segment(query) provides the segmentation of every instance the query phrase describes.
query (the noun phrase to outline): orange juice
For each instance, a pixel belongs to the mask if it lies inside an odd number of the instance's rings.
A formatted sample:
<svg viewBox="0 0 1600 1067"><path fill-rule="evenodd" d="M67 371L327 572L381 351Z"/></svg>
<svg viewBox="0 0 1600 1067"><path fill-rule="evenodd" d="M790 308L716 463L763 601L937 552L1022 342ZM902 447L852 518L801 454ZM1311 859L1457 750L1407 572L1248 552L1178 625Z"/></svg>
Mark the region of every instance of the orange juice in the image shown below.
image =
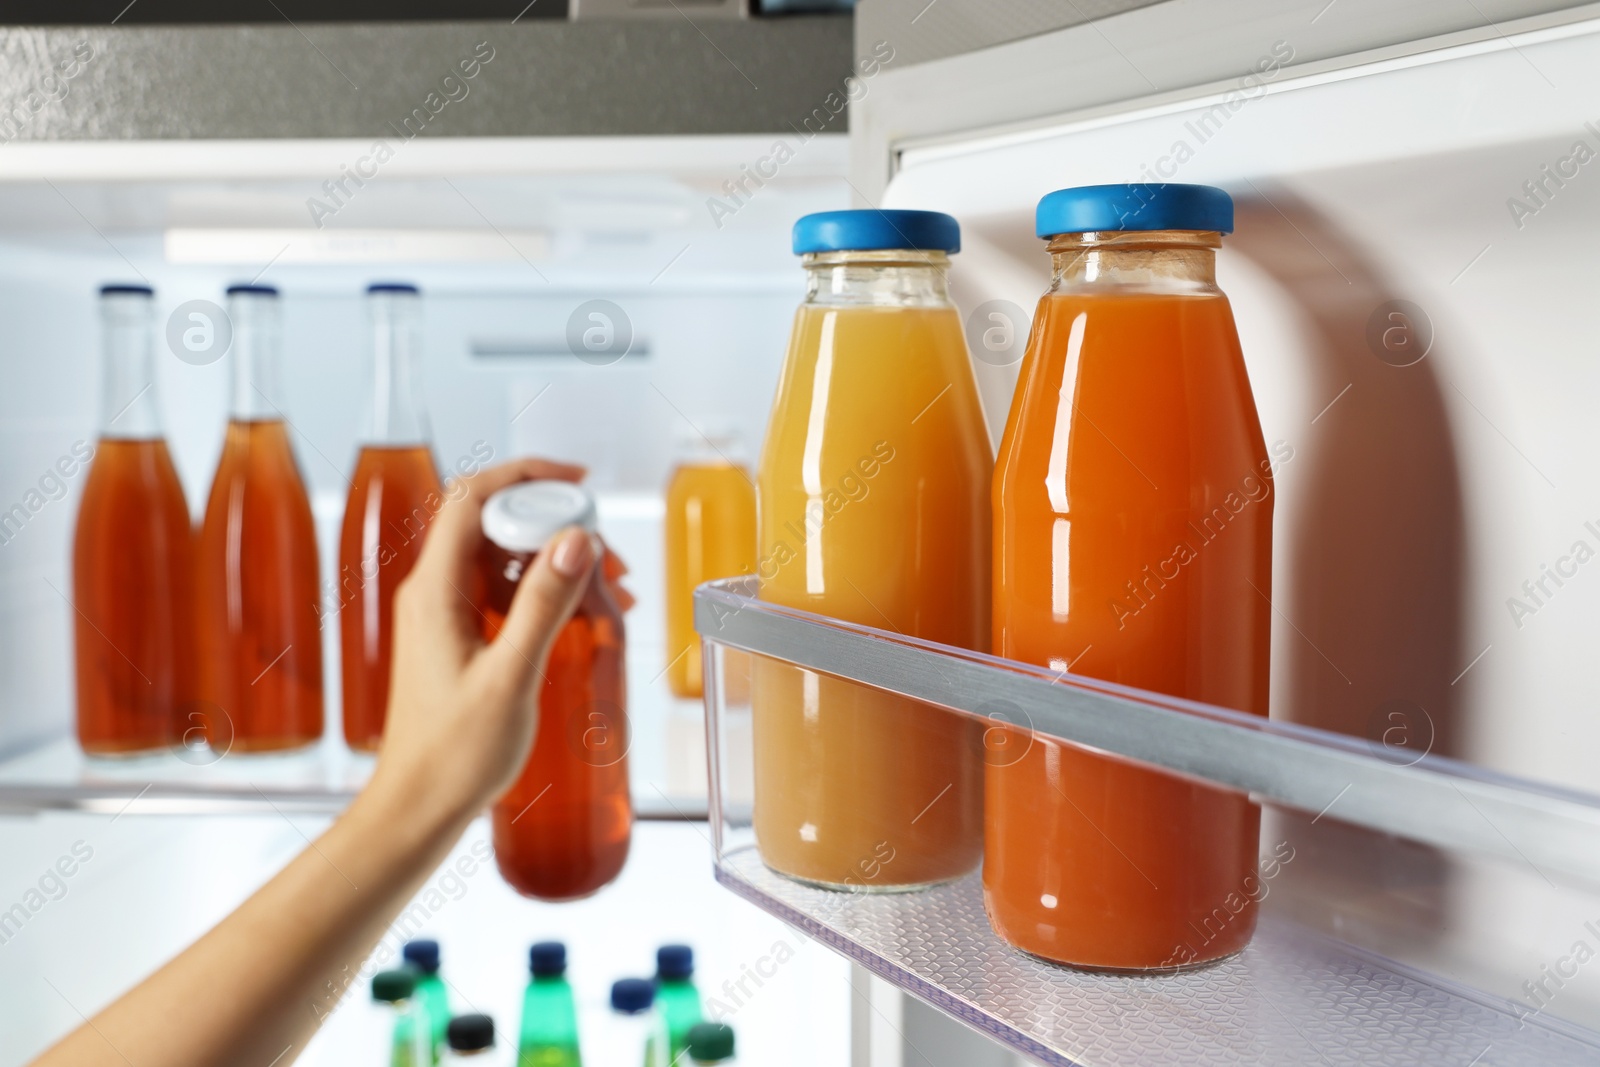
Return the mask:
<svg viewBox="0 0 1600 1067"><path fill-rule="evenodd" d="M691 460L676 467L667 492L665 524L665 550L668 676L670 690L678 697L700 697L703 685L700 641L693 627L693 590L703 582L751 573L755 570L755 486L744 467L714 454L710 457Z"/></svg>
<svg viewBox="0 0 1600 1067"><path fill-rule="evenodd" d="M906 635L982 650L988 640L990 445L958 316L944 290L947 253L931 240L912 252L886 242L926 233L916 215L955 221L925 212L889 212L897 217L882 242L864 249L801 243L809 218L796 227L797 250L808 253L809 294L798 312L767 434L758 476L758 572L762 599ZM762 859L776 871L825 887L899 889L955 879L977 865L981 849L981 730L976 723L902 697L759 657L753 664L754 824ZM856 221L846 218L841 230L848 245ZM877 212L840 212L825 217L878 216Z"/></svg>
<svg viewBox="0 0 1600 1067"><path fill-rule="evenodd" d="M187 505L164 439L124 440L105 438L95 450L80 507L74 542L74 589L79 742L87 754L106 755L166 747L179 743L187 725L181 717L194 697L193 536Z"/></svg>
<svg viewBox="0 0 1600 1067"><path fill-rule="evenodd" d="M340 622L343 733L350 748L376 752L382 737L389 694L395 591L418 560L427 526L443 502L443 491L430 451L426 445L396 446L370 445L361 448L348 494L340 538L338 593L341 601Z"/></svg>
<svg viewBox="0 0 1600 1067"><path fill-rule="evenodd" d="M203 695L209 703L205 725L208 742L218 751L248 752L292 749L311 744L322 736L324 711L316 545L313 517L283 422L275 420L249 421L231 421L198 540L198 613Z"/></svg>
<svg viewBox="0 0 1600 1067"><path fill-rule="evenodd" d="M1000 655L1117 683L1263 715L1267 713L1273 469L1265 449L1228 301L1213 282L1218 233L1172 230L1063 234L1051 243L1056 279L1038 308L994 479L994 643ZM1256 871L1259 811L1244 796L1017 731L1006 750L1022 754L987 766L985 889L989 917L1000 936L1032 954L1083 967L1122 970L1177 968L1231 955L1249 942L1263 890ZM1191 209L1222 228L1219 215Z"/></svg>
<svg viewBox="0 0 1600 1067"><path fill-rule="evenodd" d="M575 900L592 894L618 877L629 853L633 818L627 758L630 737L626 709L625 626L605 578L608 563L601 553L576 608L550 647L537 695L537 729L519 779L491 807L496 864L507 883L523 895L550 901ZM526 482L500 491L485 501L473 594L481 614L484 640L498 640L519 583L543 546L561 529L577 525L593 533L597 524L593 498L582 488L563 482Z"/></svg>

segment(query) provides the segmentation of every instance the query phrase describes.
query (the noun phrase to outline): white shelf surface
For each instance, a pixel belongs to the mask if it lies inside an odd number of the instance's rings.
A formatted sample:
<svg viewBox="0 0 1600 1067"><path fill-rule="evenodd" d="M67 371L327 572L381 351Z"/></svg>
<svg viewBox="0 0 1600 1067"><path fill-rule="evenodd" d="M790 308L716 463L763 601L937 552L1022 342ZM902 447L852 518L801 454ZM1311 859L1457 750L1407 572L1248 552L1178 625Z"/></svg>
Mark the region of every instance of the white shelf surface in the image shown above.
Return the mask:
<svg viewBox="0 0 1600 1067"><path fill-rule="evenodd" d="M1600 1062L1600 1036L1560 1022L1520 1021L1512 1005L1324 938L1285 920L1264 915L1253 942L1239 955L1202 970L1151 977L1084 973L1052 965L1011 948L994 935L985 917L979 874L947 886L906 894L857 894L822 890L786 879L764 866L753 846L725 853L716 873L721 884L875 973L1035 1061L1067 1067L1233 1067L1238 1064L1349 1067L1456 1064L1460 1067L1556 1067Z"/></svg>

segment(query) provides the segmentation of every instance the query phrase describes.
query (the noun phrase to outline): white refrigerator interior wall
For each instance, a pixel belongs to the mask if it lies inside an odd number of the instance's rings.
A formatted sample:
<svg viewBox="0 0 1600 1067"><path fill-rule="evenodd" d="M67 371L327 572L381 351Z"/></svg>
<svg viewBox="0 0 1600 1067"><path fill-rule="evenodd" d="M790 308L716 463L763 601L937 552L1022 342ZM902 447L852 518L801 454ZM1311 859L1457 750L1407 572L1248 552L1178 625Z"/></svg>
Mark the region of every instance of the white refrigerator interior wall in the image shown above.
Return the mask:
<svg viewBox="0 0 1600 1067"><path fill-rule="evenodd" d="M1600 724L1589 711L1600 696L1589 650L1600 627L1600 585L1587 565L1600 550L1600 485L1590 459L1600 448L1590 402L1600 385L1588 294L1598 263L1587 234L1600 220L1600 182L1592 178L1600 25L1588 22L1429 55L1297 78L1292 70L1242 92L1236 79L1186 105L1173 103L908 145L884 204L949 209L962 220L966 247L951 276L964 308L999 299L1030 310L1048 281L1048 258L1031 231L1033 203L1052 188L1144 177L1225 185L1237 198L1238 226L1219 259L1219 281L1233 301L1266 441L1294 449L1276 478L1273 716L1364 737L1379 747L1393 722L1413 731L1411 743L1491 769L1595 792ZM1524 983L1585 938L1593 898L1532 868L1458 860L1339 829L1333 795L1330 818L1314 829L1299 815L1267 820L1266 835L1291 834L1307 854L1277 905L1390 955L1420 960L1528 1006ZM1579 973L1547 1010L1594 1024L1600 1017L1600 976ZM953 84L1018 59L1003 48L950 61L940 75ZM979 370L994 397L1008 396L1016 365ZM1384 346L1399 309L1410 348Z"/></svg>

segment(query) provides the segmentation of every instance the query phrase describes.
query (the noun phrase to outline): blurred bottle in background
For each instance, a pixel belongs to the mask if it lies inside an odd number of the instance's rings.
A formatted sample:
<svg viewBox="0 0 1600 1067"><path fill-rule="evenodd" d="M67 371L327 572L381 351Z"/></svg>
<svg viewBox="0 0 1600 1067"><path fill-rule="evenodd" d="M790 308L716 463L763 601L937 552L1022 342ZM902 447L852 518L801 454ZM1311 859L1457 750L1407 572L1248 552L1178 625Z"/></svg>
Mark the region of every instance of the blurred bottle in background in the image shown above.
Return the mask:
<svg viewBox="0 0 1600 1067"><path fill-rule="evenodd" d="M560 942L540 942L531 946L529 954L530 980L525 990L518 1048L517 1067L581 1067L578 1026L573 991L566 976L567 964L566 946Z"/></svg>
<svg viewBox="0 0 1600 1067"><path fill-rule="evenodd" d="M268 286L242 285L229 288L228 316L231 322L232 401L223 449L209 497L199 542L199 642L207 740L215 750L247 751L291 750L317 741L323 733L323 686L315 529L308 496L292 451L281 403L278 290Z"/></svg>
<svg viewBox="0 0 1600 1067"><path fill-rule="evenodd" d="M436 1062L445 1043L446 1033L452 1017L447 988L441 976L441 954L438 942L430 939L420 939L405 943L402 952L406 965L416 974L416 989L415 996L427 1018L430 1030L433 1055Z"/></svg>
<svg viewBox="0 0 1600 1067"><path fill-rule="evenodd" d="M612 1017L606 1043L613 1051L614 1063L608 1063L605 1067L629 1067L633 1064L641 1064L645 1067L669 1067L659 1056L651 1040L659 1028L659 1021L653 1010L656 983L648 979L630 978L617 980L612 986L610 998Z"/></svg>
<svg viewBox="0 0 1600 1067"><path fill-rule="evenodd" d="M426 1067L434 1062L430 1027L425 1013L415 997L416 976L411 970L392 970L376 973L370 986L374 1001L388 1005L393 1013L390 1067Z"/></svg>
<svg viewBox="0 0 1600 1067"><path fill-rule="evenodd" d="M665 1045L668 1051L665 1063L677 1064L686 1049L690 1029L702 1020L700 996L693 982L694 954L689 945L672 944L659 947L657 952L656 1007L665 1035Z"/></svg>
<svg viewBox="0 0 1600 1067"><path fill-rule="evenodd" d="M705 434L695 433L680 440L676 463L668 485L665 520L665 551L668 681L674 696L697 699L703 692L701 645L693 623L692 590L703 582L754 572L757 546L755 485L745 465L742 445L735 434L710 426Z"/></svg>
<svg viewBox="0 0 1600 1067"><path fill-rule="evenodd" d="M372 340L372 394L361 446L346 503L340 541L336 597L339 608L344 737L352 749L375 752L382 737L389 687L394 592L418 559L426 527L443 503L443 490L430 449L428 420L419 395L418 367L422 348L420 296L415 286L401 284L373 284L366 290Z"/></svg>
<svg viewBox="0 0 1600 1067"><path fill-rule="evenodd" d="M471 1067L489 1067L500 1064L501 1060L497 1053L494 1024L490 1016L483 1014L467 1014L452 1019L447 1023L446 1034L448 1051L443 1061L447 1064L471 1065Z"/></svg>
<svg viewBox="0 0 1600 1067"><path fill-rule="evenodd" d="M151 334L153 291L145 286L107 285L99 291L102 328L102 395L99 443L92 451L80 443L57 463L56 474L68 478L80 461L90 464L73 537L73 578L78 740L90 755L118 755L167 747L181 741L187 724L181 718L196 696L193 607L193 537L188 507L164 437L155 392Z"/></svg>
<svg viewBox="0 0 1600 1067"><path fill-rule="evenodd" d="M733 1029L725 1023L705 1022L693 1026L687 1036L687 1063L695 1065L719 1065L730 1067L735 1063L735 1042Z"/></svg>

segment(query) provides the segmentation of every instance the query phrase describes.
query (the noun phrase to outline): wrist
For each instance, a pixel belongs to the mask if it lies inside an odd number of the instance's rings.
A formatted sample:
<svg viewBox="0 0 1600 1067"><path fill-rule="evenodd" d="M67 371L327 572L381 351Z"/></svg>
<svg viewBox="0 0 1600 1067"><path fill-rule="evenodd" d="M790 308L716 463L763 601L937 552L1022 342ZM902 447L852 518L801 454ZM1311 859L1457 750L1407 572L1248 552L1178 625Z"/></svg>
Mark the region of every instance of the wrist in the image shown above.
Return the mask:
<svg viewBox="0 0 1600 1067"><path fill-rule="evenodd" d="M381 832L394 841L426 851L438 847L448 849L483 808L484 803L475 792L452 781L450 776L408 770L395 763L380 761L369 782L351 805L352 814L383 828Z"/></svg>

